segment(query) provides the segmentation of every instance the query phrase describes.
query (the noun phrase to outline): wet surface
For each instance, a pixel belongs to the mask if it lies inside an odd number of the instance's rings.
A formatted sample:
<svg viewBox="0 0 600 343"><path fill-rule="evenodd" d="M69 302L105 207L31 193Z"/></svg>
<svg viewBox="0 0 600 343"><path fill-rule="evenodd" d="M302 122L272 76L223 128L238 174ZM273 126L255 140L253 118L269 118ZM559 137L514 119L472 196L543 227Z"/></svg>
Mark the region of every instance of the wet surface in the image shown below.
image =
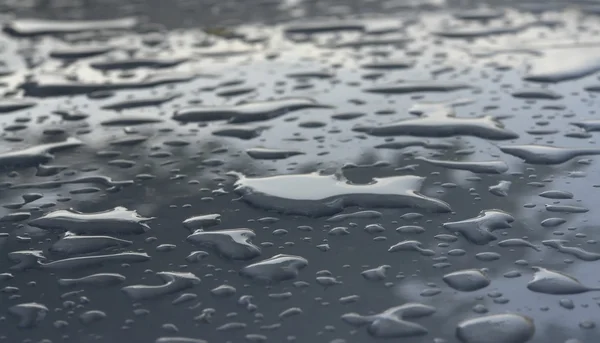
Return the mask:
<svg viewBox="0 0 600 343"><path fill-rule="evenodd" d="M599 282L596 271L600 258L596 210L600 181L595 168L600 150L596 140L600 61L600 3L591 0L470 3L447 1L330 1L148 2L3 2L0 47L0 342L372 342L383 340L448 343L598 342Z"/></svg>

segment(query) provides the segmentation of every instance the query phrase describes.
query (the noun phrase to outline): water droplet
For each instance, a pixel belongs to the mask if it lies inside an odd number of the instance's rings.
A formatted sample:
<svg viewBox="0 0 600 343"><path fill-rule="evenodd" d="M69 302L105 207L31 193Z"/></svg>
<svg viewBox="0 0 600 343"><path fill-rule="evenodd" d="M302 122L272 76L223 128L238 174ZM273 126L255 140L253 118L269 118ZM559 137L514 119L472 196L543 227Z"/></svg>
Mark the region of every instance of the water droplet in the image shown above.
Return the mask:
<svg viewBox="0 0 600 343"><path fill-rule="evenodd" d="M451 287L456 290L464 292L470 292L478 290L486 287L492 282L489 278L479 270L475 269L469 270L462 270L447 274L443 276L443 281Z"/></svg>
<svg viewBox="0 0 600 343"><path fill-rule="evenodd" d="M276 149L256 148L246 149L246 153L251 157L258 160L274 160L287 159L287 158L299 155L304 155L304 153L300 151L292 150L280 150Z"/></svg>
<svg viewBox="0 0 600 343"><path fill-rule="evenodd" d="M540 251L541 249L530 242L526 240L517 238L515 239L508 239L498 242L498 246L503 247L528 247L533 249L537 251Z"/></svg>
<svg viewBox="0 0 600 343"><path fill-rule="evenodd" d="M489 187L488 190L493 194L497 196L505 197L508 196L508 192L512 183L513 182L501 180L498 184Z"/></svg>
<svg viewBox="0 0 600 343"><path fill-rule="evenodd" d="M501 314L485 316L464 321L458 324L456 335L461 342L468 343L474 343L481 342L483 336L485 339L486 343L524 343L530 340L534 336L535 330L533 320L527 317L516 314Z"/></svg>
<svg viewBox="0 0 600 343"><path fill-rule="evenodd" d="M580 283L578 280L568 275L555 271L539 267L534 267L535 272L533 280L526 285L528 289L534 292L557 295L576 294L583 293L596 289L589 288Z"/></svg>
<svg viewBox="0 0 600 343"><path fill-rule="evenodd" d="M193 231L200 229L208 228L217 225L221 223L221 214L206 214L208 215L203 215L191 217L183 221L182 225L188 229L188 230Z"/></svg>

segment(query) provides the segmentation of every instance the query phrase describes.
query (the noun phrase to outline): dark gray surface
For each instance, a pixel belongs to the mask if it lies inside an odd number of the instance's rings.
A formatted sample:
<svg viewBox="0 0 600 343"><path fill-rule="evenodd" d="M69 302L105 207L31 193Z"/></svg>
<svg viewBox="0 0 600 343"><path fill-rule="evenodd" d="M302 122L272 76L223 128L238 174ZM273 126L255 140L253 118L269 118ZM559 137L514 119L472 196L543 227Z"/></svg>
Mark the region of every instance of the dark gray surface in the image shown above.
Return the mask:
<svg viewBox="0 0 600 343"><path fill-rule="evenodd" d="M44 150L0 155L1 210L0 273L12 273L0 279L0 342L155 342L161 337L189 337L214 342L371 342L396 333L389 341L416 342L598 342L598 234L596 208L599 181L595 120L598 106L594 88L600 63L599 19L597 2L492 2L506 12L502 18L480 23L452 17L483 2L422 3L403 1L298 1L295 6L276 1L116 1L2 2L5 27L14 27L18 18L111 19L132 16L142 18L131 30L19 37L11 29L0 36L2 70L2 153L75 137L82 143L48 155ZM55 245L67 229L79 235L111 236L75 244L82 254L128 253L126 261L82 268L65 267ZM334 33L284 34L291 27L327 15L330 24L347 17L377 34L345 30ZM220 223L204 227L208 233L240 228L252 244L233 244L223 236L186 239L199 224L182 224L189 217L220 213ZM364 186L371 194L350 186L403 175L426 177L421 192L450 205L451 213L404 192L420 188L402 178L386 187ZM71 47L76 41L94 47L111 45L114 51L66 62L50 56L52 51ZM66 221L34 219L69 207L83 213L108 211L120 206L137 211L143 220L108 212L99 219L66 215ZM295 108L269 103L256 110L240 104L292 97L308 98L329 108ZM280 254L295 256L283 273L270 274L272 283L259 280L273 270L247 266ZM42 304L49 312L32 328L19 328L17 311L38 311L16 305L30 303ZM347 177L337 184L312 176L255 183L235 175L263 177L320 172ZM9 257L22 250L42 250L46 260L34 261L30 270L16 270ZM195 109L199 116L226 119L192 123L176 114L182 107L219 105L219 111ZM75 279L98 273L119 273L126 278L105 276L103 285L65 286ZM451 29L486 30L487 26L514 32L483 32L477 38L443 38ZM368 69L361 66L386 59L411 62L398 69ZM420 327L376 316L403 304L402 317ZM332 222L328 217L359 211L379 211L379 218L368 215ZM128 99L146 99L119 113L109 106ZM570 148L562 151L541 151L512 146L534 144ZM116 59L130 63L111 64L117 71L97 71L92 65ZM177 305L171 304L181 293L196 293L196 299ZM159 74L172 84L152 86L146 77ZM389 42L355 48L356 38ZM364 91L392 84L394 95ZM443 275L473 269L456 282ZM402 149L375 148L391 142L407 143ZM48 77L79 84L57 88ZM555 284L533 283L535 271ZM185 260L191 252L202 250L200 262ZM486 220L468 220L487 210L493 212ZM280 149L276 152L246 153L251 148ZM409 120L391 128L372 130L399 120ZM486 319L499 325L481 324L479 317L506 314ZM457 118L491 117L465 122L447 115L454 112ZM119 183L96 178L64 183L91 176L105 176ZM544 274L546 269L576 277L580 283L556 273ZM559 82L532 83L532 76ZM443 165L430 160L475 163ZM218 247L194 246L204 239ZM166 284L168 288L129 287ZM557 194L538 195L549 190L567 191ZM347 323L355 320L365 324L357 328ZM357 302L345 303L348 296L358 296ZM173 272L194 273L185 279ZM398 87L397 80L416 82ZM359 112L362 116L335 116ZM142 221L152 228L144 233ZM403 215L418 212L422 218ZM110 88L108 93L89 91Z"/></svg>

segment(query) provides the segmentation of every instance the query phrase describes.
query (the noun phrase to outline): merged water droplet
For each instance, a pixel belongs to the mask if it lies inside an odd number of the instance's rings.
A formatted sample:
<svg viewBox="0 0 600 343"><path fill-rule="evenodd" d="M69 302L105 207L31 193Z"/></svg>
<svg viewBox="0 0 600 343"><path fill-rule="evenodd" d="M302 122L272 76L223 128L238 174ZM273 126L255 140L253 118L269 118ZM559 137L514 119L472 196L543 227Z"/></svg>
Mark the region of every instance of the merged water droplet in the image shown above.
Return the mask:
<svg viewBox="0 0 600 343"><path fill-rule="evenodd" d="M514 220L513 216L505 212L498 210L486 210L481 212L479 216L461 221L444 223L443 227L451 231L460 233L462 235L471 242L480 245L484 245L498 238L492 233L495 230L510 228L511 224Z"/></svg>
<svg viewBox="0 0 600 343"><path fill-rule="evenodd" d="M36 106L37 104L35 101L22 99L5 98L0 100L0 114L10 113L13 112L18 111Z"/></svg>
<svg viewBox="0 0 600 343"><path fill-rule="evenodd" d="M114 209L102 212L88 213L83 213L72 210L60 210L52 212L29 222L30 225L46 230L56 230L67 231L79 234L139 234L151 229L145 222L154 219L139 216L136 211L131 211L124 207L116 207Z"/></svg>
<svg viewBox="0 0 600 343"><path fill-rule="evenodd" d="M59 279L58 282L59 285L67 287L108 287L117 285L125 281L126 277L120 274L114 273L97 273L74 279Z"/></svg>
<svg viewBox="0 0 600 343"><path fill-rule="evenodd" d="M374 337L379 338L391 338L414 337L426 335L429 331L422 325L407 320L416 319L433 315L437 310L433 307L416 303L409 303L403 305L390 308L378 314L365 316L360 315L356 313L347 313L342 316L342 320L350 325L358 327L366 325L368 333Z"/></svg>
<svg viewBox="0 0 600 343"><path fill-rule="evenodd" d="M400 176L374 179L371 183L362 185L354 184L343 178L333 175L321 175L317 173L308 174L286 175L258 178L249 178L237 173L238 179L235 185L235 192L242 195L242 200L250 204L258 207L290 214L297 214L311 216L324 216L334 214L350 206L359 206L369 208L385 207L400 208L413 207L438 212L446 212L450 210L449 205L442 201L418 193L425 178L414 176Z"/></svg>
<svg viewBox="0 0 600 343"><path fill-rule="evenodd" d="M8 152L0 153L0 166L3 168L19 168L36 166L51 161L53 157L52 153L58 151L81 146L83 143L79 140L75 138L69 138L62 142L43 144L20 150Z"/></svg>
<svg viewBox="0 0 600 343"><path fill-rule="evenodd" d="M471 28L462 28L452 29L446 28L446 29L433 32L436 35L446 38L453 38L462 39L484 37L497 35L514 34L532 27L543 26L554 26L560 23L556 21L542 20L538 20L518 25L508 25L493 27Z"/></svg>
<svg viewBox="0 0 600 343"><path fill-rule="evenodd" d="M240 271L240 275L258 281L263 282L274 283L294 279L298 276L300 271L308 265L308 261L299 256L280 254L267 259L247 266Z"/></svg>
<svg viewBox="0 0 600 343"><path fill-rule="evenodd" d="M546 240L542 241L543 245L553 248L562 253L571 255L581 260L586 261L593 261L600 260L600 253L591 252L578 247L570 247L565 245L570 242L564 240L553 239L555 240Z"/></svg>
<svg viewBox="0 0 600 343"><path fill-rule="evenodd" d="M600 154L600 149L592 148L564 148L540 145L515 145L511 146L500 146L500 150L505 153L515 156L522 159L527 163L532 164L546 164L550 165L563 163L580 156L596 155Z"/></svg>
<svg viewBox="0 0 600 343"><path fill-rule="evenodd" d="M374 126L360 125L355 127L353 131L364 132L376 136L397 136L408 135L426 137L431 137L472 136L493 140L505 140L518 138L517 134L507 129L495 118L491 116L487 116L475 118L466 118L456 117L453 107L457 102L443 102L441 103L429 103L417 105L410 110L411 113L419 115L419 118L413 119L407 119L384 125L378 126Z"/></svg>
<svg viewBox="0 0 600 343"><path fill-rule="evenodd" d="M219 120L225 120L232 123L243 123L269 120L291 112L306 109L331 108L330 106L317 103L314 99L304 98L290 98L269 101L257 102L242 102L236 105L218 107L212 106L184 108L176 112L173 117L174 120L185 122L199 122Z"/></svg>
<svg viewBox="0 0 600 343"><path fill-rule="evenodd" d="M462 83L431 81L412 82L406 81L408 82L401 82L369 88L363 91L371 93L394 94L402 94L420 92L449 92L473 88L470 85Z"/></svg>
<svg viewBox="0 0 600 343"><path fill-rule="evenodd" d="M508 170L508 166L505 162L501 161L491 161L469 162L464 162L446 161L429 159L424 157L416 157L417 160L426 162L433 165L437 166L451 169L464 170L470 171L474 173L497 174L502 174Z"/></svg>
<svg viewBox="0 0 600 343"><path fill-rule="evenodd" d="M132 69L144 67L145 68L152 68L156 69L172 67L187 61L187 58L174 58L168 57L166 58L131 58L120 60L111 60L94 62L90 63L90 67L103 71Z"/></svg>
<svg viewBox="0 0 600 343"><path fill-rule="evenodd" d="M82 269L109 264L138 263L150 260L150 256L145 253L129 252L99 255L92 255L68 258L40 264L40 268L48 270L71 270Z"/></svg>
<svg viewBox="0 0 600 343"><path fill-rule="evenodd" d="M132 241L120 239L109 236L84 236L66 235L66 236L57 241L50 247L49 251L57 254L69 256L72 255L84 254L96 252L106 249L116 247L127 247L133 245Z"/></svg>
<svg viewBox="0 0 600 343"><path fill-rule="evenodd" d="M542 88L526 88L517 90L512 93L512 96L516 98L530 99L549 100L557 100L562 98L563 96L548 89Z"/></svg>
<svg viewBox="0 0 600 343"><path fill-rule="evenodd" d="M160 337L156 339L155 343L207 343L207 341L202 339L189 337L182 337L184 336L176 337L170 337L164 336L166 337Z"/></svg>
<svg viewBox="0 0 600 343"><path fill-rule="evenodd" d="M7 23L4 28L4 31L11 34L21 36L31 36L40 35L59 34L76 33L86 31L115 30L126 30L134 28L138 23L137 19L132 17L105 20L87 20L83 21L77 20L53 20L31 19L18 19Z"/></svg>
<svg viewBox="0 0 600 343"><path fill-rule="evenodd" d="M426 249L422 247L422 243L418 241L412 240L406 240L408 241L403 241L396 244L392 246L388 249L388 252L409 251L415 251L419 253L424 256L431 256L436 255L434 251L430 249Z"/></svg>
<svg viewBox="0 0 600 343"><path fill-rule="evenodd" d="M138 285L126 286L121 290L134 300L142 300L154 298L178 292L192 287L200 283L200 279L191 273L171 272L160 272L156 274L165 284L159 285Z"/></svg>
<svg viewBox="0 0 600 343"><path fill-rule="evenodd" d="M103 109L119 111L144 107L153 107L162 105L180 97L182 94L170 94L163 96L144 99L130 99L112 103L102 106Z"/></svg>
<svg viewBox="0 0 600 343"><path fill-rule="evenodd" d="M220 255L226 258L236 260L250 260L257 257L261 254L260 248L254 245L249 241L256 236L253 230L247 229L230 229L210 232L204 231L197 231L188 236L186 240L197 245L209 247L213 249Z"/></svg>
<svg viewBox="0 0 600 343"><path fill-rule="evenodd" d="M359 211L351 213L341 214L335 215L325 220L328 222L340 222L348 220L357 219L376 219L382 217L382 213L377 211L371 210L366 210L364 211Z"/></svg>

